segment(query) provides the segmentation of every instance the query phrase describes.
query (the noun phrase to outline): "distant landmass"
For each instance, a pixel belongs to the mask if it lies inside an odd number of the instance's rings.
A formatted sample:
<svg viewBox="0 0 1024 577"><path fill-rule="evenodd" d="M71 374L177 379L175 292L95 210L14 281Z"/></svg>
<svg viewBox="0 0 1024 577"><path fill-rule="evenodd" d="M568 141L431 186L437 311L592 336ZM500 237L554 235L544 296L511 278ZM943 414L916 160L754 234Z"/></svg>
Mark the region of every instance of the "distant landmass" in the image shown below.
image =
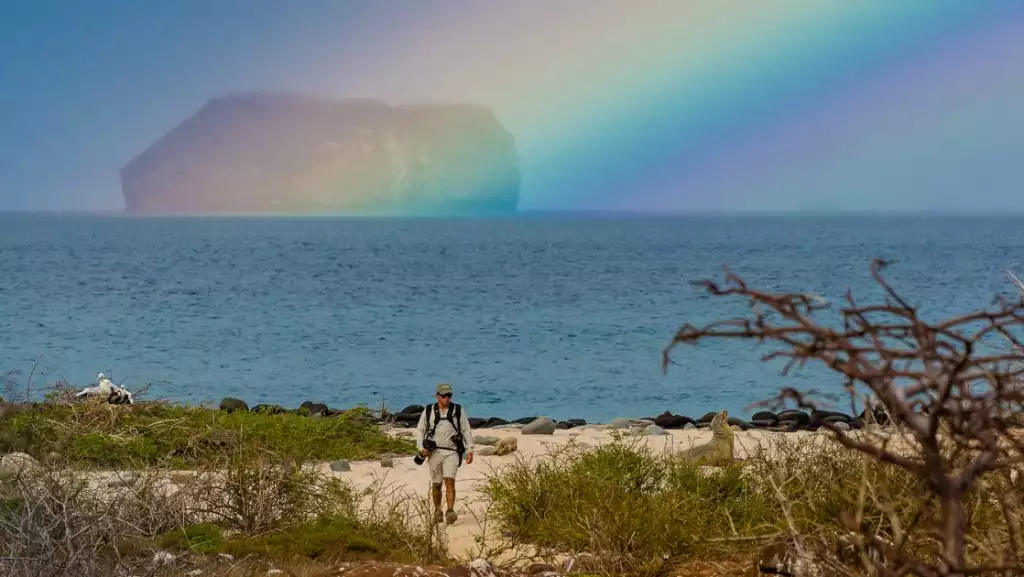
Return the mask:
<svg viewBox="0 0 1024 577"><path fill-rule="evenodd" d="M514 138L488 108L466 104L392 106L376 100L331 99L300 95L269 93L246 93L214 98L121 169L121 184L128 214L398 214L419 215L498 214L515 212L519 201L520 175Z"/></svg>

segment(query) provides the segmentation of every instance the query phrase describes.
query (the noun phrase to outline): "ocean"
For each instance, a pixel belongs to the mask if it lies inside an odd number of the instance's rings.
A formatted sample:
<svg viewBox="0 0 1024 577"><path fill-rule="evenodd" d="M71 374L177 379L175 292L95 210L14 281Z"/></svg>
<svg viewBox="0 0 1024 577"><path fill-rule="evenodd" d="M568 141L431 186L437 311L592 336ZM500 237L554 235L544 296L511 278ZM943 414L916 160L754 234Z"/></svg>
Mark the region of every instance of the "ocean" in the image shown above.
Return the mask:
<svg viewBox="0 0 1024 577"><path fill-rule="evenodd" d="M708 295L689 281L721 277L724 264L754 285L769 289L810 291L837 302L849 288L861 302L881 299L868 270L873 256L893 260L887 277L928 316L937 317L987 306L995 294L1015 294L1003 271L1024 271L1024 219L988 217L816 217L808 216L570 217L558 215L480 219L239 218L145 218L1 214L0 219L0 370L11 370L6 380L21 388L34 366L36 384L61 378L86 386L102 371L133 390L148 386L146 397L215 404L224 396L294 407L307 399L336 407L423 404L430 401L435 384L448 381L470 416L582 418L592 421L656 415L666 410L693 416L722 408L741 414L785 384L839 393L841 382L825 370L809 367L783 378L780 363L761 363L762 349L750 343L719 341L678 349L668 375L661 374L660 354L681 322L702 323L747 313L746 304Z"/></svg>

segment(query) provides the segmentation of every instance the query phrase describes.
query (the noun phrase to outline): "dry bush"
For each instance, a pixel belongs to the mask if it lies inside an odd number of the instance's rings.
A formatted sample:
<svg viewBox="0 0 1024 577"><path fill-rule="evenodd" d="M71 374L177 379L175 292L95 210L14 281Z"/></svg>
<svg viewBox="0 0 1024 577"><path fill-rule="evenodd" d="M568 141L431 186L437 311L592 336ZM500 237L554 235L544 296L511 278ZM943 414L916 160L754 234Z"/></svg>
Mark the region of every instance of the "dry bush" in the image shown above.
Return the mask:
<svg viewBox="0 0 1024 577"><path fill-rule="evenodd" d="M1024 555L1020 541L1020 490L1009 482L1011 469L1021 461L1021 439L1015 424L1024 400L1024 349L1018 336L1024 321L1024 294L1013 300L998 298L993 307L933 323L896 291L880 273L886 262L875 260L870 273L886 295L883 304L859 305L849 292L832 325L820 321L819 313L834 309L825 299L802 293L776 293L750 288L741 278L727 272L724 283L700 282L714 296L730 296L748 300L754 312L747 317L721 321L700 327L684 324L664 351L663 366L667 369L675 345L695 344L711 338L745 339L775 347L763 360L787 359L787 368L818 362L842 377L852 405L867 390L868 415L892 423L900 442L878 443L857 432L847 433L826 422L839 444L911 477L921 488L914 503L920 511L909 525L890 511L885 531L872 524L858 508L844 509L839 516L859 558L873 574L941 576L1015 573L1024 570ZM890 476L867 482L859 494L867 502L869 493L890 509L896 507ZM819 408L813 392L785 388L774 401L778 406L789 400L806 409ZM1006 499L997 519L980 505L996 494ZM805 555L796 527L789 527L798 555Z"/></svg>

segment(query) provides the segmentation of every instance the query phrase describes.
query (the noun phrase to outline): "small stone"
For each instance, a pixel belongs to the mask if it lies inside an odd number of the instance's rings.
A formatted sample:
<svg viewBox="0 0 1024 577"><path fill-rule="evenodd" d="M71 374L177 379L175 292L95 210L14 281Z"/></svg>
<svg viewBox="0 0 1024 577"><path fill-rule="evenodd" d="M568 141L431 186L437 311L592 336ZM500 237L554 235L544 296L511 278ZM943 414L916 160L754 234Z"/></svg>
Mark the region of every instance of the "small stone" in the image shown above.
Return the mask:
<svg viewBox="0 0 1024 577"><path fill-rule="evenodd" d="M382 468L394 468L394 459L391 457L384 457L380 459L380 464Z"/></svg>
<svg viewBox="0 0 1024 577"><path fill-rule="evenodd" d="M331 463L330 466L331 470L335 472L351 472L351 466L347 460L339 460Z"/></svg>
<svg viewBox="0 0 1024 577"><path fill-rule="evenodd" d="M643 429L643 434L647 436L661 436L666 435L666 431L659 426L652 424Z"/></svg>
<svg viewBox="0 0 1024 577"><path fill-rule="evenodd" d="M497 450L495 446L484 445L480 447L475 448L474 453L477 456L492 456L496 454Z"/></svg>
<svg viewBox="0 0 1024 577"><path fill-rule="evenodd" d="M523 435L553 435L557 427L555 423L548 417L541 417L523 427L522 432Z"/></svg>
<svg viewBox="0 0 1024 577"><path fill-rule="evenodd" d="M500 439L498 437L486 436L481 436L477 437L475 435L473 439L475 445L486 446L493 446L497 444Z"/></svg>

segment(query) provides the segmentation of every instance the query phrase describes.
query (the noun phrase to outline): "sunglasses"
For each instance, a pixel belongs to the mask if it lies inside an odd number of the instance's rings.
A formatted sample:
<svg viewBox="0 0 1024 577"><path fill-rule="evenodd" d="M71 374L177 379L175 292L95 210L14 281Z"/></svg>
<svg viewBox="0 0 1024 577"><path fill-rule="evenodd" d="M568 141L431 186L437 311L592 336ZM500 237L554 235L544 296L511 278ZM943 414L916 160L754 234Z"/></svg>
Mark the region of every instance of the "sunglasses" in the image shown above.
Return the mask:
<svg viewBox="0 0 1024 577"><path fill-rule="evenodd" d="M452 395L451 393L444 393L446 394L441 394L437 395L441 398L451 399Z"/></svg>

